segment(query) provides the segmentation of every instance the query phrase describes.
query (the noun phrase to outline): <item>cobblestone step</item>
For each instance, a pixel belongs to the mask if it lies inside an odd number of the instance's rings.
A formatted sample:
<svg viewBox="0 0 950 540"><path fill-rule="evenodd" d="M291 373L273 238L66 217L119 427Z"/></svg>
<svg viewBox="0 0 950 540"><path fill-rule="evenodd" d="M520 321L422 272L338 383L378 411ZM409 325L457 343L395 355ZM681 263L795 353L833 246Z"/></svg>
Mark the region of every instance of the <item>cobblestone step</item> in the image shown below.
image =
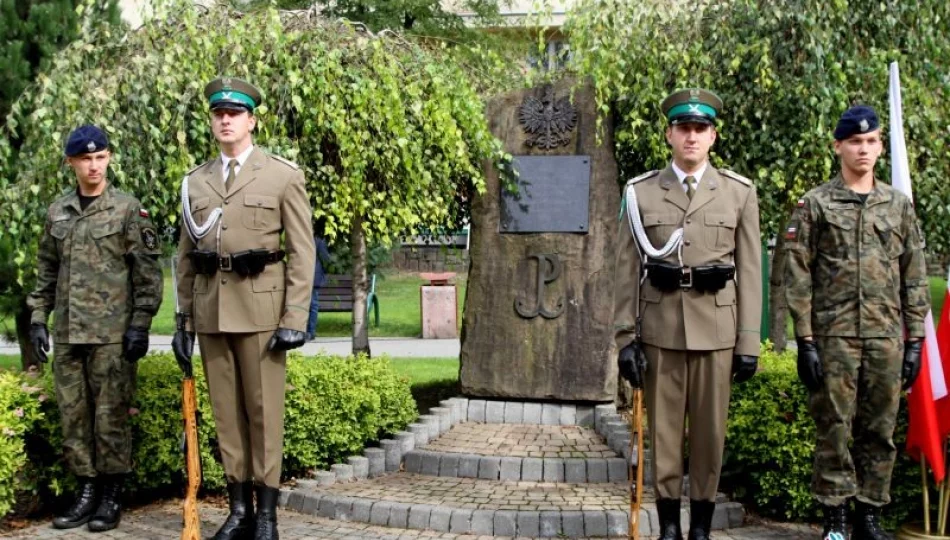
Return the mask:
<svg viewBox="0 0 950 540"><path fill-rule="evenodd" d="M488 424L465 422L451 426L449 430L418 448L402 454L403 467L406 472L437 476L518 481L540 481L578 483L627 482L626 460L608 446L606 440L591 427L554 425ZM645 452L646 483L651 479L649 452Z"/></svg>
<svg viewBox="0 0 950 540"><path fill-rule="evenodd" d="M449 533L506 536L550 537L555 536L573 538L613 536L626 536L628 527L629 505L628 489L625 483L587 483L517 482L469 478L447 478L400 472L371 479L323 486L314 481L301 481L296 489L281 491L281 505L287 509L344 522L357 522L400 529L425 529ZM744 516L742 505L721 499L712 525L716 530L741 526ZM652 495L648 492L641 508L640 533L652 535L658 533L658 521ZM684 501L683 522L688 526L688 501Z"/></svg>

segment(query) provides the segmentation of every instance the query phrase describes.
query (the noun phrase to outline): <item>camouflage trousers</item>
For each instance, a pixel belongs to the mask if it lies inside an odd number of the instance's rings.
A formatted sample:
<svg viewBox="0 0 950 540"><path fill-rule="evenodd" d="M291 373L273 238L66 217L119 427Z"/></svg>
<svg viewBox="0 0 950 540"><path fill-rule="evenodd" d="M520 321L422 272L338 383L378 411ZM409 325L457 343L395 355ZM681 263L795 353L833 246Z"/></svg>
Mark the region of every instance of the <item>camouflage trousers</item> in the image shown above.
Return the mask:
<svg viewBox="0 0 950 540"><path fill-rule="evenodd" d="M900 338L856 338L815 336L824 372L823 388L811 394L809 408L816 425L817 437L812 485L813 494L820 503L831 506L843 504L850 496L872 506L882 506L890 501L889 491L896 450L892 437L899 405L903 343Z"/></svg>
<svg viewBox="0 0 950 540"><path fill-rule="evenodd" d="M79 476L93 477L99 474L118 474L131 472L131 431L129 421L129 410L135 390L136 376L136 364L128 362L122 357L122 344L88 345L55 344L54 378L61 419L65 459L72 472Z"/></svg>

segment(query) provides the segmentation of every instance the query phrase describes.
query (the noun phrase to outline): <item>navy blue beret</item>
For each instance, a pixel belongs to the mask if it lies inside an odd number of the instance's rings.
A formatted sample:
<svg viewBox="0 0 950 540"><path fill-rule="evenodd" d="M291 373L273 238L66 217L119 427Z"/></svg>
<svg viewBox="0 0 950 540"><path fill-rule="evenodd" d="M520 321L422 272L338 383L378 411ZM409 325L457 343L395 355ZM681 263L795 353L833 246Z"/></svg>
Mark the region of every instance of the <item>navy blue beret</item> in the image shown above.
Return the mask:
<svg viewBox="0 0 950 540"><path fill-rule="evenodd" d="M854 135L871 132L879 128L879 120L875 111L872 107L865 105L857 105L850 108L844 112L838 122L834 132L834 138L839 141L844 140Z"/></svg>
<svg viewBox="0 0 950 540"><path fill-rule="evenodd" d="M69 136L65 146L65 155L70 157L88 153L98 152L110 148L108 137L105 132L96 126L92 125L84 125L73 130Z"/></svg>

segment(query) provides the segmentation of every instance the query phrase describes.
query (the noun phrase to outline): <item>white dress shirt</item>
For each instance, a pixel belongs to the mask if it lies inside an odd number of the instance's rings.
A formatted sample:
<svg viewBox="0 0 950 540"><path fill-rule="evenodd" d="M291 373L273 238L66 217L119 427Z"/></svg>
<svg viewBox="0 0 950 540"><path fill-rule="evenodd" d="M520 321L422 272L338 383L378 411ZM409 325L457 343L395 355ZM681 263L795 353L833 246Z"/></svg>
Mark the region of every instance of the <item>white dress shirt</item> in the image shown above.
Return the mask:
<svg viewBox="0 0 950 540"><path fill-rule="evenodd" d="M671 162L672 168L678 179L684 191L688 191L685 181L687 176L693 176L695 179L694 190L698 190L699 183L708 165L708 161L706 161L694 174L690 175L685 172L677 166L675 162Z"/></svg>
<svg viewBox="0 0 950 540"><path fill-rule="evenodd" d="M235 179L239 173L240 170L254 149L254 145L251 145L239 155L233 158L227 156L222 153L221 155L222 165L222 183L226 182L228 174L228 167L231 160L236 160L237 163L235 167Z"/></svg>

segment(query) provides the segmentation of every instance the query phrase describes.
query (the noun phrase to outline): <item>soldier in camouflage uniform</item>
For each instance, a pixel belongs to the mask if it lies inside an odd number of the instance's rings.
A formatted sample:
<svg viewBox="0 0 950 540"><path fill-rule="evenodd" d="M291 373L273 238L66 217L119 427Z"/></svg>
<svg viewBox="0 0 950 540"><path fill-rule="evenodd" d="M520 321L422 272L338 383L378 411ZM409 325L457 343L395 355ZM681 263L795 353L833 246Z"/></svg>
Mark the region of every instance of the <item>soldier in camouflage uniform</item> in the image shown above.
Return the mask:
<svg viewBox="0 0 950 540"><path fill-rule="evenodd" d="M37 285L27 301L32 310L31 342L37 364L45 362L49 344L47 320L52 310L55 314L53 337L55 345L54 378L61 418L66 462L79 481L78 495L72 507L52 521L55 528L67 529L87 524L91 531L105 531L116 527L120 521L123 477L131 471L131 440L129 413L135 387L136 363L148 350L148 330L162 300L163 280L158 258L160 250L155 229L138 200L113 188L107 181L107 169L111 155L106 134L96 126L81 126L71 133L65 148L66 160L76 174L79 186L51 204L38 250Z"/></svg>
<svg viewBox="0 0 950 540"><path fill-rule="evenodd" d="M890 501L889 490L896 449L892 439L902 386L909 389L919 371L925 315L930 307L922 240L911 201L905 195L873 178L874 165L882 150L878 118L869 106L854 106L843 114L835 131L835 150L841 161L841 171L833 180L810 191L800 200L786 232L786 295L798 342L798 374L810 393L809 407L816 424L817 437L812 487L815 498L825 507L824 539L841 540L847 538L847 504L855 499L854 539L891 539L878 523L881 507Z"/></svg>

